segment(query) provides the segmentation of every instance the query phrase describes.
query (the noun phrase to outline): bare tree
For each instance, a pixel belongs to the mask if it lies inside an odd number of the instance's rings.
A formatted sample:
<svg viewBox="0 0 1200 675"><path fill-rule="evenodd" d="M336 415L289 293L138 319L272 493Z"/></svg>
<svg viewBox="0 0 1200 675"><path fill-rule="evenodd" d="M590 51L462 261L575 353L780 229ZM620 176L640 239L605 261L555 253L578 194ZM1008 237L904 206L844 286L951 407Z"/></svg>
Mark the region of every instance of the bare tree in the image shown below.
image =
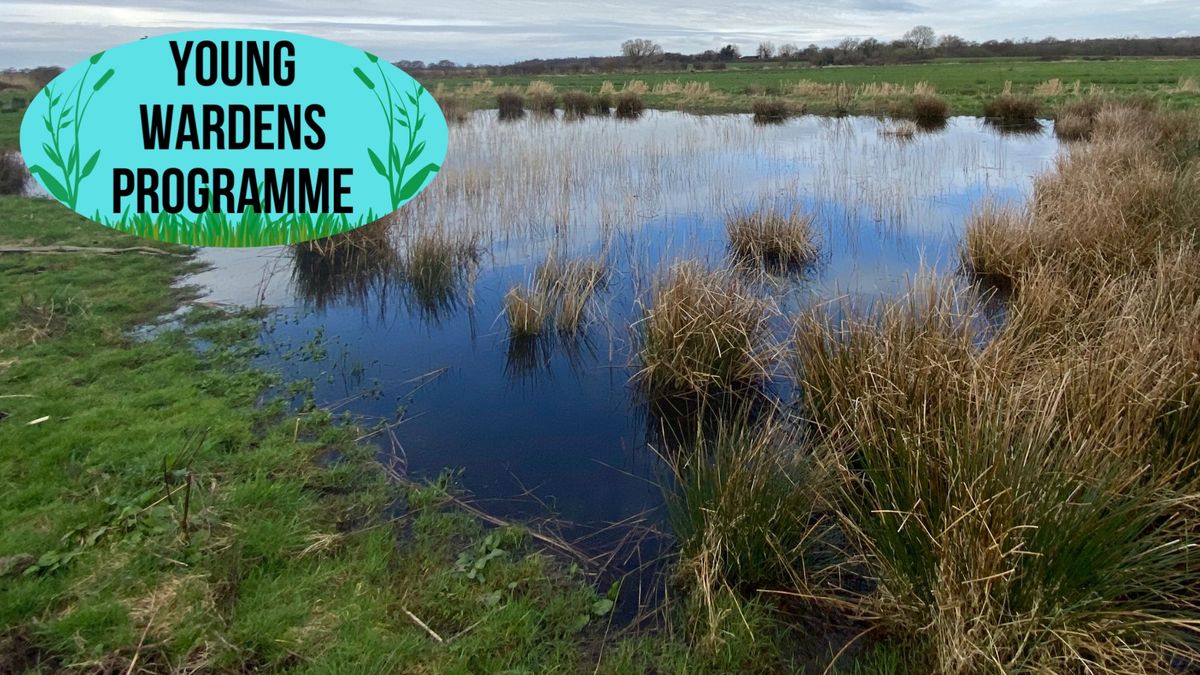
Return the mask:
<svg viewBox="0 0 1200 675"><path fill-rule="evenodd" d="M858 39L851 37L847 37L840 41L837 47L843 54L849 54L857 50L861 44Z"/></svg>
<svg viewBox="0 0 1200 675"><path fill-rule="evenodd" d="M662 47L658 44L648 39L630 39L622 43L621 48L622 53L625 57L635 61L639 61L653 56L657 56L663 53Z"/></svg>
<svg viewBox="0 0 1200 675"><path fill-rule="evenodd" d="M931 27L924 25L918 25L909 30L903 35L902 40L918 51L923 51L932 47L936 42L936 35L934 31Z"/></svg>
<svg viewBox="0 0 1200 675"><path fill-rule="evenodd" d="M756 53L759 59L770 59L774 57L776 50L774 44L770 42L763 42L758 45Z"/></svg>
<svg viewBox="0 0 1200 675"><path fill-rule="evenodd" d="M797 45L793 43L785 43L778 48L778 55L780 58L789 60L795 58L801 51Z"/></svg>

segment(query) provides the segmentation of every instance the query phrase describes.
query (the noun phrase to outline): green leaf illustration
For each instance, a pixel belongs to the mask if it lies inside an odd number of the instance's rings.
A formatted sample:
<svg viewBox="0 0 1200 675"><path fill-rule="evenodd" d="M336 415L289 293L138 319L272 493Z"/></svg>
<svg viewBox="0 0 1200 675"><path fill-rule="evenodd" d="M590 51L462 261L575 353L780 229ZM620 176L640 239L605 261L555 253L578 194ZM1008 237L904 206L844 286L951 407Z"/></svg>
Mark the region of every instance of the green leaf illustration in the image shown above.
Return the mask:
<svg viewBox="0 0 1200 675"><path fill-rule="evenodd" d="M60 201L65 202L69 201L67 192L63 185L46 170L37 164L29 167L30 172L38 176L39 179L53 196Z"/></svg>
<svg viewBox="0 0 1200 675"><path fill-rule="evenodd" d="M93 91L98 91L112 78L115 73L115 69L110 69L93 85Z"/></svg>
<svg viewBox="0 0 1200 675"><path fill-rule="evenodd" d="M90 57L90 63L94 65L94 64L98 63L100 59L101 59L105 52L101 51Z"/></svg>
<svg viewBox="0 0 1200 675"><path fill-rule="evenodd" d="M64 165L60 155L47 143L43 143L42 146L43 150L51 161L60 168L64 168Z"/></svg>
<svg viewBox="0 0 1200 675"><path fill-rule="evenodd" d="M353 71L364 84L368 89L375 90L375 84L359 67L354 67Z"/></svg>
<svg viewBox="0 0 1200 675"><path fill-rule="evenodd" d="M90 175L96 166L101 151L97 149L84 165L81 172L81 179Z"/></svg>
<svg viewBox="0 0 1200 675"><path fill-rule="evenodd" d="M367 57L372 63L376 63L378 60L378 56L375 55L369 52L365 52L365 53Z"/></svg>
<svg viewBox="0 0 1200 675"><path fill-rule="evenodd" d="M387 177L388 173L384 164L373 149L368 148L368 152L373 165L378 173L382 176Z"/></svg>
<svg viewBox="0 0 1200 675"><path fill-rule="evenodd" d="M409 199L416 194L430 174L439 170L440 166L432 163L427 165L415 173L404 185L399 194L399 200L402 201Z"/></svg>

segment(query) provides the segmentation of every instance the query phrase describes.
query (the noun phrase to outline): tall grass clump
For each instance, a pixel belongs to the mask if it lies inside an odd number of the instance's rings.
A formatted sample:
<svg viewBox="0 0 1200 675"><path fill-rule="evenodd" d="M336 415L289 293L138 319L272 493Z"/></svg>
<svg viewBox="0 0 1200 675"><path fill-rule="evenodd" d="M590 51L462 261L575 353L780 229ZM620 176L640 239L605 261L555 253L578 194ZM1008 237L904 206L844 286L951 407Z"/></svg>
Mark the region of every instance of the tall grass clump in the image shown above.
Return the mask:
<svg viewBox="0 0 1200 675"><path fill-rule="evenodd" d="M291 280L296 293L318 310L345 301L364 306L367 299L373 296L383 297L390 283L400 275L401 261L391 234L391 223L387 218L341 234L292 245L289 250L292 259Z"/></svg>
<svg viewBox="0 0 1200 675"><path fill-rule="evenodd" d="M552 116L555 112L557 105L556 87L548 82L541 80L534 80L527 85L525 92L529 109L542 116Z"/></svg>
<svg viewBox="0 0 1200 675"><path fill-rule="evenodd" d="M640 117L644 110L644 105L641 94L636 91L626 90L617 95L615 113L617 118L624 119L636 119Z"/></svg>
<svg viewBox="0 0 1200 675"><path fill-rule="evenodd" d="M1190 513L1200 503L1194 478L1182 478L1179 469L1195 461L1195 439L1186 452L1153 421L1155 409L1193 426L1197 419L1171 398L1187 389L1152 387L1155 376L1197 364L1172 355L1170 334L1143 324L1140 349L1130 334L1085 345L1047 335L1039 322L1017 321L993 333L977 314L973 299L942 282L862 315L849 309L813 311L797 327L796 358L806 403L840 478L837 501L850 550L877 585L873 588L801 589L846 600L894 633L911 636L913 666L928 672L1153 672L1167 669L1173 656L1195 657L1198 637L1194 619L1200 600L1191 589L1200 579ZM1177 463L1147 464L1149 450L1173 442ZM1129 359L1149 344L1155 357ZM1137 371L1136 387L1118 386ZM1099 297L1092 301L1111 309L1112 299Z"/></svg>
<svg viewBox="0 0 1200 675"><path fill-rule="evenodd" d="M650 307L643 307L643 316L637 325L640 330L640 368L633 378L651 399L703 399L708 396L748 393L756 390L769 379L776 365L780 348L773 338L769 322L776 311L753 293L734 275L721 271L709 271L696 262L678 263L654 284Z"/></svg>
<svg viewBox="0 0 1200 675"><path fill-rule="evenodd" d="M1063 140L1085 140L1091 137L1096 118L1107 105L1107 100L1102 96L1094 94L1077 98L1063 104L1056 113L1054 130L1057 137Z"/></svg>
<svg viewBox="0 0 1200 675"><path fill-rule="evenodd" d="M562 96L562 100L565 118L575 120L580 119L592 112L595 107L595 103L592 96L585 92L580 90L572 90L565 92Z"/></svg>
<svg viewBox="0 0 1200 675"><path fill-rule="evenodd" d="M420 231L411 236L402 257L406 296L410 305L428 319L438 320L458 307L461 288L471 269L479 262L479 242L472 236L451 233L439 228Z"/></svg>
<svg viewBox="0 0 1200 675"><path fill-rule="evenodd" d="M509 328L510 336L514 338L534 338L546 332L550 323L544 295L536 290L521 286L514 286L505 296L503 305Z"/></svg>
<svg viewBox="0 0 1200 675"><path fill-rule="evenodd" d="M18 152L0 150L0 195L14 195L21 194L28 179L29 174Z"/></svg>
<svg viewBox="0 0 1200 675"><path fill-rule="evenodd" d="M601 89L594 97L593 102L592 114L602 116L606 116L610 114L615 104L613 91Z"/></svg>
<svg viewBox="0 0 1200 675"><path fill-rule="evenodd" d="M798 437L775 418L753 422L735 414L712 429L697 428L689 442L660 455L671 476L663 483L668 517L679 544L677 574L682 586L698 607L704 645L719 644L722 624L731 604L741 606L737 598L753 597L760 588L788 588L796 569L806 569L818 574L816 554L827 525L820 507L822 489L820 467L801 451Z"/></svg>
<svg viewBox="0 0 1200 675"><path fill-rule="evenodd" d="M499 120L515 120L524 117L525 113L525 102L524 98L520 93L509 90L499 92L496 96Z"/></svg>
<svg viewBox="0 0 1200 675"><path fill-rule="evenodd" d="M784 122L792 115L790 107L786 101L778 98L761 98L754 100L752 105L753 121L757 124L778 124Z"/></svg>
<svg viewBox="0 0 1200 675"><path fill-rule="evenodd" d="M543 299L543 304L554 318L555 327L561 332L570 334L578 332L586 322L589 307L595 294L603 287L606 277L606 269L603 261L598 259L577 259L562 261L552 254L537 269L535 275L535 290Z"/></svg>
<svg viewBox="0 0 1200 675"><path fill-rule="evenodd" d="M910 103L912 119L923 129L938 129L944 126L949 115L949 105L942 97L929 93L913 95Z"/></svg>
<svg viewBox="0 0 1200 675"><path fill-rule="evenodd" d="M726 226L732 250L737 257L745 261L752 261L774 271L784 271L801 267L815 259L818 251L811 217L797 210L785 213L761 209L735 215L727 219Z"/></svg>
<svg viewBox="0 0 1200 675"><path fill-rule="evenodd" d="M1022 128L1037 125L1037 117L1042 104L1034 97L1005 93L986 103L984 107L984 115L990 121L1001 126Z"/></svg>

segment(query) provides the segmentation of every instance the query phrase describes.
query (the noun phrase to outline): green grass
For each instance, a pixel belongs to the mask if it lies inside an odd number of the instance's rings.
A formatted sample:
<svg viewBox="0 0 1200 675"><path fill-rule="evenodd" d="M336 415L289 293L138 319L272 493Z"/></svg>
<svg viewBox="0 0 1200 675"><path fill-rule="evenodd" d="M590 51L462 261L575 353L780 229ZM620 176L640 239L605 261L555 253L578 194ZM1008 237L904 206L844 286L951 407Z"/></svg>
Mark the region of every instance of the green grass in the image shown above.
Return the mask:
<svg viewBox="0 0 1200 675"><path fill-rule="evenodd" d="M887 66L859 66L815 68L773 64L732 67L723 71L683 72L655 72L491 77L493 85L523 87L533 80L545 80L561 90L580 90L596 94L606 80L619 87L626 82L639 79L652 89L659 84L671 82L705 82L721 96L687 98L678 94L648 94L643 97L648 108L683 109L698 112L749 112L754 98L747 90L775 94L784 85L802 80L828 84L845 83L853 87L871 83L891 83L910 87L924 81L933 85L949 104L952 115L981 115L986 102L1001 93L1008 81L1015 92L1028 92L1038 85L1058 77L1066 87L1079 80L1085 92L1093 84L1119 96L1151 95L1169 108L1188 108L1200 105L1200 93L1172 91L1185 76L1195 78L1200 59L1118 59L1102 61L1042 61L1005 59L964 62L940 62ZM886 112L885 101L856 100L850 112L871 113ZM474 78L432 78L426 83L431 89L440 84L451 90L469 85ZM810 112L829 113L835 107L828 100L795 98L806 103ZM1067 93L1044 97L1049 110L1072 97ZM478 108L495 105L489 96L481 96L472 101Z"/></svg>
<svg viewBox="0 0 1200 675"><path fill-rule="evenodd" d="M604 620L593 613L596 595L582 579L569 576L564 563L532 550L520 529L489 529L452 506L443 488L396 485L373 463L374 449L353 444L354 430L313 407L288 412L280 403L257 404L273 375L250 367L261 319L195 309L181 324L143 342L129 337L131 327L177 307L189 294L170 283L193 264L188 258L129 254L118 256L21 256L1 257L0 347L0 521L0 671L55 670L67 663L124 671L135 657L147 669L198 667L221 671L288 670L304 672L498 672L517 667L540 672L578 671ZM61 206L46 200L2 198L3 243L63 243L117 247L143 243L67 214ZM406 609L447 640L440 645L408 617Z"/></svg>

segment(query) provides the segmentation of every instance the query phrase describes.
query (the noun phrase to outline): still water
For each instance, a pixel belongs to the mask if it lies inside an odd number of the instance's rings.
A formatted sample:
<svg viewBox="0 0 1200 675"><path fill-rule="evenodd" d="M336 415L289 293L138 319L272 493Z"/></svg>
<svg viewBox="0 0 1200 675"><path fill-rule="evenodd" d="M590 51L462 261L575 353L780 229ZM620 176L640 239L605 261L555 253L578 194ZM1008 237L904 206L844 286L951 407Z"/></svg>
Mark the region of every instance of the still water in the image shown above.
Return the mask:
<svg viewBox="0 0 1200 675"><path fill-rule="evenodd" d="M1049 168L1059 148L1048 126L1035 133L1003 134L974 118L952 118L945 128L905 139L889 133L891 123L871 118L797 118L780 125L755 126L746 115L702 117L666 112L647 113L640 121L538 119L501 124L486 110L453 131L447 163L433 185L392 219L391 235L399 254L431 231L475 251L456 263L451 283L435 295L414 286L400 265L358 266L351 272L287 249L207 250L202 255L214 267L189 281L208 287L211 301L276 306L280 310L263 335L265 365L281 368L288 379L312 378L317 403L395 426L379 437L382 459L402 461L412 475L433 477L447 467L461 469L460 483L493 511L510 516L549 510L568 522L598 524L644 514L649 523L661 520L663 471L652 447L654 421L627 382L636 368L633 330L653 279L675 261L696 258L713 267L728 264L724 223L727 215L754 208L801 209L812 215L820 241L821 259L804 273L762 285L785 310L845 296L875 298L901 293L919 272L955 273L963 222L983 199L1026 200L1034 176ZM552 253L559 259L603 259L609 275L582 336L521 344L509 341L501 300L512 286L529 282L537 265Z"/></svg>

